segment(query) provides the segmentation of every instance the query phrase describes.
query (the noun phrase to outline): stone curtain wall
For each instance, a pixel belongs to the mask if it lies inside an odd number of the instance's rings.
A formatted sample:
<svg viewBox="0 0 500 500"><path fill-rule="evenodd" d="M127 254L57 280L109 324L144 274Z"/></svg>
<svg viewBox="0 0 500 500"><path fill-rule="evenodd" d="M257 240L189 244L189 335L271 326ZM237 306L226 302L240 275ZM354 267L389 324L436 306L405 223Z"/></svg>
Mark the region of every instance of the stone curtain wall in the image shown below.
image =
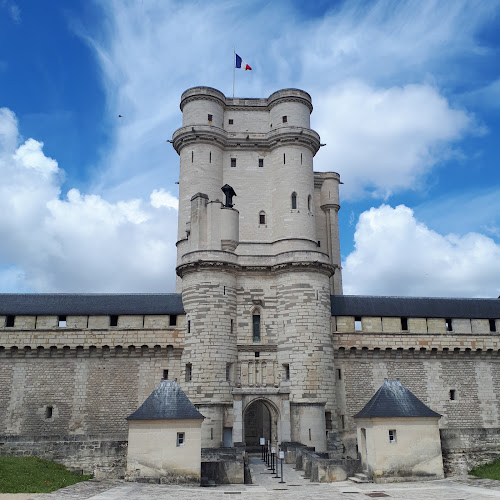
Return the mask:
<svg viewBox="0 0 500 500"><path fill-rule="evenodd" d="M348 456L354 458L356 454L356 426L352 416L362 409L380 386L385 378L394 379L399 378L404 385L433 410L443 415L439 423L442 433L456 432L458 437L454 439L446 439L442 442L445 471L451 472L464 471L474 465L500 456L500 360L497 350L493 353L468 351L456 352L398 351L342 350L336 351L336 369L341 369L341 379L336 381L339 421L343 418L345 429L339 429ZM487 432L488 442L484 449L481 443L469 437L481 431ZM454 400L450 399L450 390L454 390ZM479 453L478 448L485 452Z"/></svg>
<svg viewBox="0 0 500 500"><path fill-rule="evenodd" d="M29 455L33 454L55 460L83 470L87 473L107 472L116 467L115 474L122 474L126 456L127 424L125 419L142 403L160 381L164 370L169 370L169 378L180 377L180 352L171 348L145 347L80 349L70 348L36 349L9 348L0 350L0 454Z"/></svg>

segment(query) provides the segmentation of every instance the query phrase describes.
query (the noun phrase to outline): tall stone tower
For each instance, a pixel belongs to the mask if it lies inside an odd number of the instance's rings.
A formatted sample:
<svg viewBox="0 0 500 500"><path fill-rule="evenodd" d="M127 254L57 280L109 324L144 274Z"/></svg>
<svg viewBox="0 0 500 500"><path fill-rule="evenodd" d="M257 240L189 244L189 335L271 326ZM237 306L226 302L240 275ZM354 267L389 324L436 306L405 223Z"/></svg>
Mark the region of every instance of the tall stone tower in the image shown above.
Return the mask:
<svg viewBox="0 0 500 500"><path fill-rule="evenodd" d="M298 441L322 451L326 449L327 430L335 427L334 408L335 399L330 294L342 294L337 214L339 175L335 173L313 173L313 158L320 146L320 137L310 128L311 98L306 92L295 89L279 90L266 99L228 98L214 88L196 87L183 92L180 104L184 125L173 134L173 145L180 157L177 286L182 295L187 321L181 386L206 418L202 427L202 447L215 447L241 441L252 447L262 436L274 442Z"/></svg>

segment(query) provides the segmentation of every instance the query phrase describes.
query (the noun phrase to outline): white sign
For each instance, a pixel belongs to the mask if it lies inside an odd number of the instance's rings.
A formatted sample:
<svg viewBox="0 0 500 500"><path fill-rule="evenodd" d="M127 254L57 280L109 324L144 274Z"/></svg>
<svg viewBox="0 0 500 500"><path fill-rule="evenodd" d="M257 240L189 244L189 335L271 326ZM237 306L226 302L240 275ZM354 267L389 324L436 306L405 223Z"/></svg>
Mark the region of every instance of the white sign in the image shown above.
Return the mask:
<svg viewBox="0 0 500 500"><path fill-rule="evenodd" d="M272 448L271 453L273 454L277 453L276 452L275 448Z"/></svg>
<svg viewBox="0 0 500 500"><path fill-rule="evenodd" d="M260 445L263 445L261 446L265 445L265 438L260 438Z"/></svg>
<svg viewBox="0 0 500 500"><path fill-rule="evenodd" d="M279 454L279 459L283 460L285 458L284 455L284 451L280 451Z"/></svg>

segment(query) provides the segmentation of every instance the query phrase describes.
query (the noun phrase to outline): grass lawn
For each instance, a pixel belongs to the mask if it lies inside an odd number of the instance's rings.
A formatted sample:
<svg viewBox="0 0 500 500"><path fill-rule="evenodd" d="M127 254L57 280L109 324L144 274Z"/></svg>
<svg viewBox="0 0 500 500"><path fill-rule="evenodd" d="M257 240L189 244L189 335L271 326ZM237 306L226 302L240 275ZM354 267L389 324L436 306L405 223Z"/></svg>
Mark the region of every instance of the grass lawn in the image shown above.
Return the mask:
<svg viewBox="0 0 500 500"><path fill-rule="evenodd" d="M484 478L498 480L500 481L500 459L494 460L494 462L476 467L470 471L470 474L480 478Z"/></svg>
<svg viewBox="0 0 500 500"><path fill-rule="evenodd" d="M62 465L35 457L0 457L0 493L42 493L51 492L64 487L92 478L92 475L80 475L69 471Z"/></svg>

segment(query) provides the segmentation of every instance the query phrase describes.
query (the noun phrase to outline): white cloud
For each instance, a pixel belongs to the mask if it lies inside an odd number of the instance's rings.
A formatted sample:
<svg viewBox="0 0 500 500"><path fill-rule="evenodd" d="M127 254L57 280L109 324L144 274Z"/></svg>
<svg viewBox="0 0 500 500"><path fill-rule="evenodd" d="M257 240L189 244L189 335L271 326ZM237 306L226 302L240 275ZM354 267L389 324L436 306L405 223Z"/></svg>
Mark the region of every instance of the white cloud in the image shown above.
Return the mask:
<svg viewBox="0 0 500 500"><path fill-rule="evenodd" d="M334 170L340 172L345 185L342 191L343 197L350 198L369 191L373 196L386 198L396 191L420 188L427 173L441 161L449 158L452 153L451 145L472 127L473 121L467 113L461 110L452 109L446 99L441 96L436 89L427 85L408 85L404 87L374 88L358 81L350 81L338 86L319 96L320 105L316 109L314 120L316 127L321 133L322 139L327 145L318 155L315 165L319 171Z"/></svg>
<svg viewBox="0 0 500 500"><path fill-rule="evenodd" d="M368 191L378 197L386 197L393 192L415 187L426 180L425 174L454 152L450 145L472 131L471 116L450 104L435 81L461 80L462 75L447 68L453 58L488 53L475 38L476 31L492 16L496 6L457 0L451 4L429 0L416 3L383 1L342 3L322 17L307 20L288 2L260 2L237 5L229 0L212 3L165 1L122 2L111 1L97 4L104 21L98 34L75 24L75 29L91 47L100 66L114 139L112 146L105 154L93 191L115 199L146 194L163 185L172 186L176 178L177 155L165 141L182 122L178 107L181 91L196 85L209 85L231 94L231 65L233 44L254 69L237 75L236 95L266 96L279 88L297 86L310 91L315 105L312 122L328 145L317 157L317 168L340 171L346 185L343 194L361 196Z"/></svg>
<svg viewBox="0 0 500 500"><path fill-rule="evenodd" d="M427 226L416 220L411 209L403 205L393 208L387 205L382 205L378 208L373 208L361 214L356 228L355 239L355 249L345 260L343 267L344 293L350 294L421 296L446 296L497 297L500 293L500 246L491 239L481 234L471 232L460 237L454 234L443 235L431 230Z"/></svg>
<svg viewBox="0 0 500 500"><path fill-rule="evenodd" d="M156 208L165 207L171 208L178 209L178 199L172 195L168 192L162 189L154 189L150 196L150 201L152 206Z"/></svg>
<svg viewBox="0 0 500 500"><path fill-rule="evenodd" d="M173 291L175 267L175 247L171 242L175 239L177 214L175 197L166 191L154 191L148 201L139 199L121 200L112 203L95 194L82 194L76 189L70 189L64 198L60 197L61 173L56 161L44 155L42 143L30 138L20 145L16 117L10 110L3 108L0 112L0 210L0 260L9 264L0 272L3 283L12 285L16 290L53 291L123 291L146 292Z"/></svg>

